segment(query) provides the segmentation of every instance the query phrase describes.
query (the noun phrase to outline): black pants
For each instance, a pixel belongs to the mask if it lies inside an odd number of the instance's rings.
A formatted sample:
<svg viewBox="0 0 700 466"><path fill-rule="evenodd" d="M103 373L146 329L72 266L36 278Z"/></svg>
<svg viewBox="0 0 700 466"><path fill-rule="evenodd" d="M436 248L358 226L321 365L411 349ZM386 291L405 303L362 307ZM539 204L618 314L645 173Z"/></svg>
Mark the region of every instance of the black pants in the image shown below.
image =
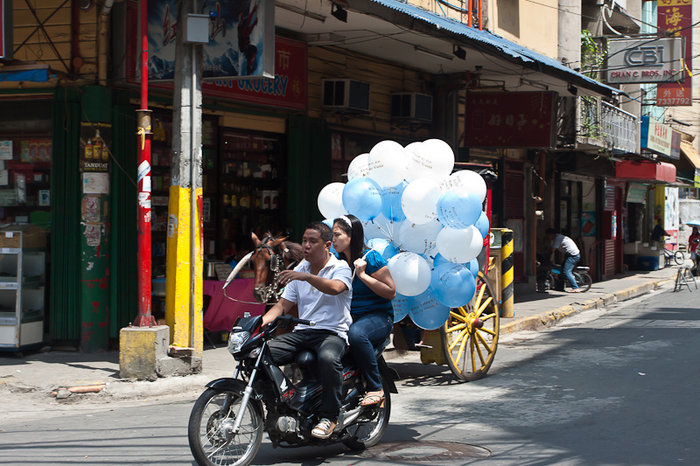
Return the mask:
<svg viewBox="0 0 700 466"><path fill-rule="evenodd" d="M272 340L269 345L272 358L276 364L281 365L292 363L297 353L303 350L313 350L316 354L318 363L317 374L323 387L322 402L318 415L322 418L326 418L332 421L336 421L339 415L341 403L342 383L342 366L341 359L345 352L347 346L344 340L332 331L308 329L282 335Z"/></svg>

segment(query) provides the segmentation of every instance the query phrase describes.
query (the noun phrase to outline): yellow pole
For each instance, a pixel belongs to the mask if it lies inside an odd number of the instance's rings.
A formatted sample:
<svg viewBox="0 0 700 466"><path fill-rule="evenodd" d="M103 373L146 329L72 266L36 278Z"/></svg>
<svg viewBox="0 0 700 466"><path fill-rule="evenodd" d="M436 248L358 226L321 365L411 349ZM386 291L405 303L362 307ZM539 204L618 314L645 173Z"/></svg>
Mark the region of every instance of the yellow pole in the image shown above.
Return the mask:
<svg viewBox="0 0 700 466"><path fill-rule="evenodd" d="M514 294L513 287L514 275L513 252L513 231L508 229L502 229L501 249L502 257L501 267L502 281L501 285L502 289L501 301L502 299L501 312L501 317L514 317Z"/></svg>
<svg viewBox="0 0 700 466"><path fill-rule="evenodd" d="M195 211L197 219L191 217L191 188L171 185L169 195L169 214L166 255L166 323L170 328L172 346L179 348L190 348L199 356L203 350L203 334L201 313L196 314L192 323L190 310L192 289L191 244L191 236L195 238L195 251L201 251L200 211L197 205ZM194 270L201 272L194 275L194 290L195 309L201 310L203 306L202 287L203 289L202 275L203 263L201 254L196 254ZM197 200L202 196L201 188L196 188ZM189 227L192 223L196 230L193 236ZM193 340L195 346L191 346Z"/></svg>

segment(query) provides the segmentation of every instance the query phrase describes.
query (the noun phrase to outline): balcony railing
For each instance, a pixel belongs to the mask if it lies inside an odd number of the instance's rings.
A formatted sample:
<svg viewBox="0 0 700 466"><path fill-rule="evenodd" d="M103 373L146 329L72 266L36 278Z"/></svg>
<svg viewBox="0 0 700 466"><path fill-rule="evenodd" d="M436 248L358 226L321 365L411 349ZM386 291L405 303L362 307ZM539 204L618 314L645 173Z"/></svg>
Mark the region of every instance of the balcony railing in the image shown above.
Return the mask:
<svg viewBox="0 0 700 466"><path fill-rule="evenodd" d="M638 118L633 115L595 97L565 97L559 99L558 143L557 148L575 148L583 150L597 150L606 149L614 153L633 153L638 152L639 137Z"/></svg>

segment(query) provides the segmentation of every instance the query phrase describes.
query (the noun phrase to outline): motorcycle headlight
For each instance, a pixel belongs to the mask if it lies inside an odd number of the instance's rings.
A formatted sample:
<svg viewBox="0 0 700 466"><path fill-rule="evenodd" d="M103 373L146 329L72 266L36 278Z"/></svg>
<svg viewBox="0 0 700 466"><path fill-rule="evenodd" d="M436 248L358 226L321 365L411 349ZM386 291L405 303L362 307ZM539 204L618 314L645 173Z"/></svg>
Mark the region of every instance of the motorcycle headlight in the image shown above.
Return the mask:
<svg viewBox="0 0 700 466"><path fill-rule="evenodd" d="M229 337L228 345L228 349L231 354L235 354L239 352L244 344L250 337L250 333L246 331L240 331L236 332L232 332Z"/></svg>

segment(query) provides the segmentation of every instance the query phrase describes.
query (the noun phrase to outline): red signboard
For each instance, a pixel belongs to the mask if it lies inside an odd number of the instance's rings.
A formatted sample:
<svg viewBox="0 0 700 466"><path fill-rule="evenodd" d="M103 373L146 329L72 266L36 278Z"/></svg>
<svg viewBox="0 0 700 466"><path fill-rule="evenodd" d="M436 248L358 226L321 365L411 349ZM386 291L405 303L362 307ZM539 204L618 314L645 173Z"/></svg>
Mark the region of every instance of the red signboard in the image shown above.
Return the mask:
<svg viewBox="0 0 700 466"><path fill-rule="evenodd" d="M683 83L676 83L658 84L656 106L692 106L692 90L691 79L687 70L692 68L692 0L658 0L657 21L660 34L665 31L679 37L685 37L685 63L687 68L683 73L685 79Z"/></svg>
<svg viewBox="0 0 700 466"><path fill-rule="evenodd" d="M305 110L307 103L307 49L304 43L277 36L275 42L275 79L261 78L236 80L232 79L219 79L203 83L203 95L208 96L226 98L244 102L301 110Z"/></svg>
<svg viewBox="0 0 700 466"><path fill-rule="evenodd" d="M469 92L466 99L465 132L465 145L469 147L514 147L547 148L554 146L555 130L554 118L557 93L553 92Z"/></svg>

